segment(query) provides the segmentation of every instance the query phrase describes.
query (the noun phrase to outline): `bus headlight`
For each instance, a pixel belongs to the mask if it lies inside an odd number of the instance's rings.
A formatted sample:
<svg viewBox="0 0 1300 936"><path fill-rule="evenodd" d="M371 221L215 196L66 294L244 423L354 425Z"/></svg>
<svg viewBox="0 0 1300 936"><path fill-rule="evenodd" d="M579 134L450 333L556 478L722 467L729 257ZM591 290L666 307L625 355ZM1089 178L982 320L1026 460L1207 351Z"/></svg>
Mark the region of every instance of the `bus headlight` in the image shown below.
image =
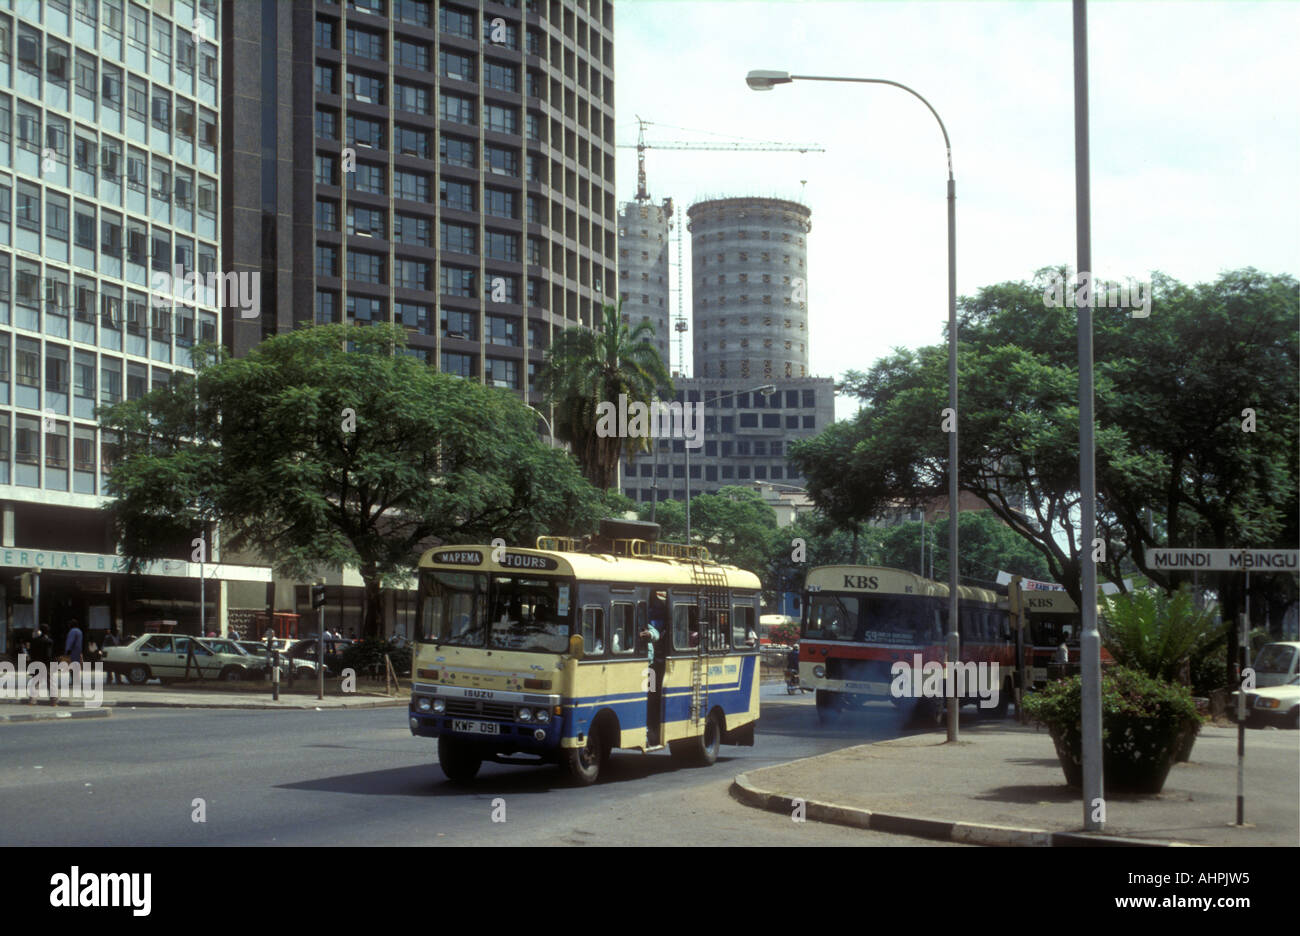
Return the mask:
<svg viewBox="0 0 1300 936"><path fill-rule="evenodd" d="M432 708L434 712L440 714L446 711L446 701L441 698L435 698L432 703Z"/></svg>
<svg viewBox="0 0 1300 936"><path fill-rule="evenodd" d="M525 722L531 721L532 717L532 713L530 709L526 708L521 708L518 712L518 721Z"/></svg>
<svg viewBox="0 0 1300 936"><path fill-rule="evenodd" d="M428 712L431 708L431 700L426 697L418 697L416 704L417 709L422 712Z"/></svg>
<svg viewBox="0 0 1300 936"><path fill-rule="evenodd" d="M550 714L548 710L544 708L539 708L536 712L536 721L540 724L548 724L550 720Z"/></svg>
<svg viewBox="0 0 1300 936"><path fill-rule="evenodd" d="M813 674L816 678L820 679L825 677L826 672L825 667L821 665L818 665L813 667Z"/></svg>

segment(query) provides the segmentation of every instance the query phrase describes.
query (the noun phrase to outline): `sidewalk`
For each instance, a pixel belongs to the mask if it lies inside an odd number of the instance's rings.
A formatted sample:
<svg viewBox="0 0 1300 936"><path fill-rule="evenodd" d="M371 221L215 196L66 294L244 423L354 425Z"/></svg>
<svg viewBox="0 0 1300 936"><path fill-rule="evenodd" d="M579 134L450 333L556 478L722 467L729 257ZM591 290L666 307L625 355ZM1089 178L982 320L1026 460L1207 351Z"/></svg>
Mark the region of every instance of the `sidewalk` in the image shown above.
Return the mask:
<svg viewBox="0 0 1300 936"><path fill-rule="evenodd" d="M1153 796L1123 795L1107 796L1105 833L1083 834L1081 791L1067 787L1048 732L1005 723L995 726L962 726L959 743L948 746L944 732L934 732L859 746L741 774L733 781L732 794L749 805L792 815L794 797L806 800L806 818L884 831L977 844L1052 845L1108 844L1275 845L1300 845L1300 804L1296 801L1300 775L1300 732L1281 730L1246 731L1245 827L1236 828L1236 727L1205 726L1197 740L1189 763L1174 766L1161 794Z"/></svg>
<svg viewBox="0 0 1300 936"><path fill-rule="evenodd" d="M363 691L347 695L328 695L322 700L317 700L315 690L288 692L282 684L279 701L272 701L269 685L257 690L243 689L204 689L169 686L130 686L109 684L104 687L103 700L99 709L121 708L125 709L154 707L263 710L298 710L351 709L408 706L409 689L399 695L389 696ZM0 699L0 711L10 715L0 714L0 719L9 721L28 720L19 716L37 713L49 715L57 711L61 717L67 712L97 711L79 697L52 707L47 700L40 700L37 705L26 705L19 699Z"/></svg>

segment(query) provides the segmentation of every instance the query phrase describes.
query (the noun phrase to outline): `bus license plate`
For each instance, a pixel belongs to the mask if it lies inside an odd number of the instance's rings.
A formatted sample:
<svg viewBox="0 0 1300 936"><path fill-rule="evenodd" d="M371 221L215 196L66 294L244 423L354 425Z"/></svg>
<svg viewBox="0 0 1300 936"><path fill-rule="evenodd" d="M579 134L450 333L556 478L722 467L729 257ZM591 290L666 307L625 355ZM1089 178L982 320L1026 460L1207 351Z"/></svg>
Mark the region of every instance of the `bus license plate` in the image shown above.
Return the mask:
<svg viewBox="0 0 1300 936"><path fill-rule="evenodd" d="M500 727L497 723L465 720L453 720L453 731L457 732L487 734L495 735L500 733Z"/></svg>

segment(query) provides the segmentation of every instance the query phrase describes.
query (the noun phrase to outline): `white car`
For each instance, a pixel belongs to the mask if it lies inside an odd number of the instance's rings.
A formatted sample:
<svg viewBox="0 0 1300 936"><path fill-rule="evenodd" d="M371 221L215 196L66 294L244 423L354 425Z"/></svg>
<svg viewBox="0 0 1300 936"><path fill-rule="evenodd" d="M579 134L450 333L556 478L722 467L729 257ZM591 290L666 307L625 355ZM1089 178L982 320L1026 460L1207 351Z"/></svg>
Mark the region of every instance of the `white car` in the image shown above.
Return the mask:
<svg viewBox="0 0 1300 936"><path fill-rule="evenodd" d="M1256 657L1253 666L1255 672L1256 686L1261 688L1291 684L1300 673L1300 642L1269 642L1261 648Z"/></svg>
<svg viewBox="0 0 1300 936"><path fill-rule="evenodd" d="M240 648L234 647L235 652L221 652L207 645L204 641L184 635L160 634L144 634L124 646L106 648L104 663L106 671L124 673L132 684L141 685L154 677L163 682L185 678L190 641L194 643L194 661L202 671L203 678L219 678L233 682L254 677L263 669L262 661L248 654ZM194 677L194 663L190 663L190 677Z"/></svg>

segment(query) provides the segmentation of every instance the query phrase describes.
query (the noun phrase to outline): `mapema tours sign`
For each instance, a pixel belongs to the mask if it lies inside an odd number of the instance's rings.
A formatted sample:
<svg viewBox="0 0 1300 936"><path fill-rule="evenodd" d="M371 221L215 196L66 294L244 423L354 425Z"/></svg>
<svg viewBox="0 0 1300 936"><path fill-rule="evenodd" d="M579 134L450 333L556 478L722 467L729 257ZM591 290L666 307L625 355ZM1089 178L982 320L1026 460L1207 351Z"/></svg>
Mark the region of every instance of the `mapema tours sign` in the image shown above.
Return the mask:
<svg viewBox="0 0 1300 936"><path fill-rule="evenodd" d="M1168 570L1245 571L1268 572L1273 571L1300 572L1300 550L1248 549L1244 550L1222 549L1196 549L1166 548L1146 550L1146 566L1153 570Z"/></svg>

